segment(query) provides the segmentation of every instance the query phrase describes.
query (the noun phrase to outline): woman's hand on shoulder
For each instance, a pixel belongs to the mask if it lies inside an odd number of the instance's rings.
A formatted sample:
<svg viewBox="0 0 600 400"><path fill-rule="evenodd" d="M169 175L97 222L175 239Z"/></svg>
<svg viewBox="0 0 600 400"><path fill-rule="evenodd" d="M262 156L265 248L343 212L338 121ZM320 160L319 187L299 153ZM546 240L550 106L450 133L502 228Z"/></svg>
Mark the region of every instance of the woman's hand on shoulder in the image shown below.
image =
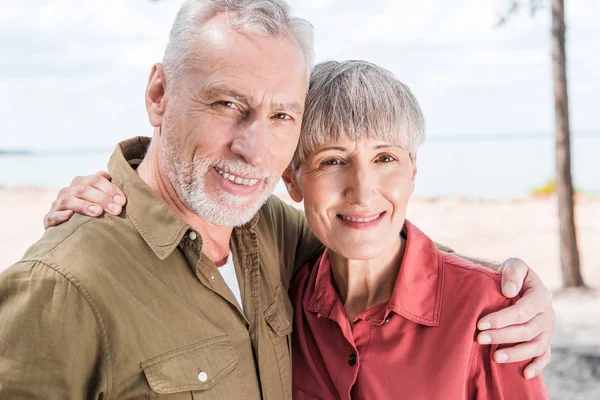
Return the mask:
<svg viewBox="0 0 600 400"><path fill-rule="evenodd" d="M93 175L75 177L69 187L64 188L59 191L56 199L52 204L50 211L44 216L44 229L58 225L69 220L75 212L76 213L93 217L98 217L104 212L114 215L118 215L122 212L122 208L126 203L126 198L122 192L117 186L110 182L110 176L107 172L101 171Z"/></svg>

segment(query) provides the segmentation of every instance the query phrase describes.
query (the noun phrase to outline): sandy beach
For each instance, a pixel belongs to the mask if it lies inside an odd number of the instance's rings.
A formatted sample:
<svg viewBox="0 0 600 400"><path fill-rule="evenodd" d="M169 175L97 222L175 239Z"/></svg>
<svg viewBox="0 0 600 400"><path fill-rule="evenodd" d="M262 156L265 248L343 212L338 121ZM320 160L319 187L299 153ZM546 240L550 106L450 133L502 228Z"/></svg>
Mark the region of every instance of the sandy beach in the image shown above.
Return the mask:
<svg viewBox="0 0 600 400"><path fill-rule="evenodd" d="M554 197L495 201L480 201L457 198L427 199L413 199L409 207L408 218L432 238L451 247L460 254L491 260L502 260L513 255L522 258L537 272L548 287L555 293L554 304L557 314L557 330L554 341L552 362L544 374L553 400L600 399L600 295L595 291L585 292L561 292L556 201ZM42 219L56 195L56 190L24 189L0 189L0 219L2 226L0 233L0 272L19 259L27 248L43 234ZM581 196L577 200L576 214L580 254L584 278L589 287L600 288L600 198Z"/></svg>

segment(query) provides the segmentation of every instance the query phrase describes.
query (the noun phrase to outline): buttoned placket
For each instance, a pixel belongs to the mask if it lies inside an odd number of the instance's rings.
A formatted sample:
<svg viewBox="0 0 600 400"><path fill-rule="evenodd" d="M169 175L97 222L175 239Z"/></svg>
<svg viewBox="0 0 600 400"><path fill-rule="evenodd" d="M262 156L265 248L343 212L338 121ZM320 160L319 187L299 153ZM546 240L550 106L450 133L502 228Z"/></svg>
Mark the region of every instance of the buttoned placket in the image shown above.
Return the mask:
<svg viewBox="0 0 600 400"><path fill-rule="evenodd" d="M234 233L236 240L235 246L237 251L233 258L240 264L242 275L242 281L243 285L241 285L242 299L246 313L246 317L249 323L249 333L255 355L258 355L258 325L260 321L257 316L262 315L260 308L260 278L258 250L258 244L256 234L253 229L246 227L234 228Z"/></svg>
<svg viewBox="0 0 600 400"><path fill-rule="evenodd" d="M340 373L334 383L338 388L339 393L349 393L348 399L362 399L360 385L357 383L362 365L362 358L367 355L369 345L374 329L385 329L385 325L390 321L391 316L387 315L382 321L376 321L376 318L383 314L388 314L384 305L368 313L364 313L354 319L351 325L347 318L341 300L336 296L331 308L327 314L319 314L335 323L332 326L339 328L345 340L346 357L341 356L340 365Z"/></svg>
<svg viewBox="0 0 600 400"><path fill-rule="evenodd" d="M205 255L201 252L202 248L202 238L198 233L190 229L182 239L179 246L187 260L189 265L193 267L195 274L202 284L220 296L229 303L237 310L240 317L245 323L248 328L249 322L246 316L241 309L235 297L223 279L215 264Z"/></svg>

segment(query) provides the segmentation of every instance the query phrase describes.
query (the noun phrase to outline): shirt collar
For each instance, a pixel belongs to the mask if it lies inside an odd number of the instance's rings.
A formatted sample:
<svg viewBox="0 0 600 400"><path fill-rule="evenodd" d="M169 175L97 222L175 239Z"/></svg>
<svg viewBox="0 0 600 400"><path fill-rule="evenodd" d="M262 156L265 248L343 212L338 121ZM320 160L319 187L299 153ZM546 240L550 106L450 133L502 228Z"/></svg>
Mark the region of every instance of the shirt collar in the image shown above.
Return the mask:
<svg viewBox="0 0 600 400"><path fill-rule="evenodd" d="M405 251L393 292L384 312L377 312L368 321L374 324L383 324L390 312L394 312L416 323L428 326L439 326L443 283L443 269L442 256L433 243L427 236L406 219L403 232L408 236ZM307 306L308 310L329 317L338 296L332 277L330 259L327 249L316 263L316 277L312 295L309 299Z"/></svg>
<svg viewBox="0 0 600 400"><path fill-rule="evenodd" d="M123 192L127 197L127 202L122 215L127 215L140 234L159 259L163 260L167 258L179 244L183 236L190 227L142 180L131 166L128 161L143 158L150 143L150 138L144 137L136 137L120 142L117 146L110 159L108 169L113 181Z"/></svg>

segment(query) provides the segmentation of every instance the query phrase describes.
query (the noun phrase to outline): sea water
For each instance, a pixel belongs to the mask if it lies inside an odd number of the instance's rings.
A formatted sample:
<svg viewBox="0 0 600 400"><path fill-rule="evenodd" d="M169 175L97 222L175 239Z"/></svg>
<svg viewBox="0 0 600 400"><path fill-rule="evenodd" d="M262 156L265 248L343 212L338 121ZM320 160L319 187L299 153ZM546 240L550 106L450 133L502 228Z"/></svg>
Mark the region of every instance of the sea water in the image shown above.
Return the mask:
<svg viewBox="0 0 600 400"><path fill-rule="evenodd" d="M452 195L473 198L512 198L525 196L534 189L543 185L554 177L555 162L554 138L550 136L528 135L513 135L492 137L467 135L441 136L431 135L419 151L417 162L418 169L415 196L438 197ZM67 186L76 175L91 174L99 170L105 170L112 148L93 150L41 151L24 154L0 154L0 187L33 187L56 188ZM600 195L600 132L572 137L572 173L576 189L583 192ZM276 193L286 192L282 182L276 187Z"/></svg>

